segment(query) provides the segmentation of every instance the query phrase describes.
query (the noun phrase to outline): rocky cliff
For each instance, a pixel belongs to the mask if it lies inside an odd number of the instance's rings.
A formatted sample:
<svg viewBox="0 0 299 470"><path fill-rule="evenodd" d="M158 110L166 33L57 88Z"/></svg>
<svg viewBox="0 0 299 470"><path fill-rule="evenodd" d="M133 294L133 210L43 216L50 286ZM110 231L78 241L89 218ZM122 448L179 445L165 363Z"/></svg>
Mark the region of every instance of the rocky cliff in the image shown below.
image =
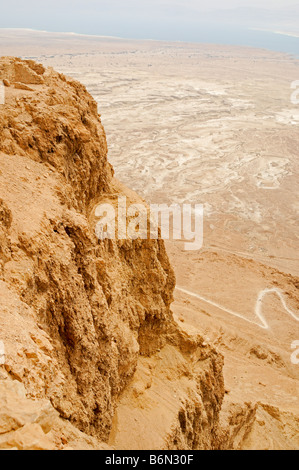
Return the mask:
<svg viewBox="0 0 299 470"><path fill-rule="evenodd" d="M75 81L33 62L3 57L0 61L0 79L5 83L5 103L0 106L0 337L5 349L5 363L0 368L0 448L104 448L103 441L117 448L168 449L209 449L219 447L219 414L224 394L222 370L223 358L198 335L191 336L181 331L173 319L171 308L175 279L162 240L98 241L94 233L93 212L95 204L125 195L133 202L139 202L139 197L114 179L112 168L107 160L107 144L96 103L83 86Z"/></svg>

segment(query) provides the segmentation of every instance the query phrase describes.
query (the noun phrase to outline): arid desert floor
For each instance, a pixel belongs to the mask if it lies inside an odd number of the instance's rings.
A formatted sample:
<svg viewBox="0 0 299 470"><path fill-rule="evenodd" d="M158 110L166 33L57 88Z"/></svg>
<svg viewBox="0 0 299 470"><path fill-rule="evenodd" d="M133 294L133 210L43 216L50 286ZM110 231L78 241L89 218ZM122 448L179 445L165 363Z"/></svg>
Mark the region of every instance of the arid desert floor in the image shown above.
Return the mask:
<svg viewBox="0 0 299 470"><path fill-rule="evenodd" d="M292 344L299 339L299 261L298 257L299 163L299 104L293 104L291 84L299 78L299 61L290 56L264 50L226 46L124 40L64 34L0 30L0 55L15 55L36 60L82 82L97 100L107 136L110 161L119 180L137 192L149 203L204 204L204 245L202 251L186 252L182 242L166 241L168 252L177 277L177 287L173 309L177 321L188 331L198 329L224 354L227 408L240 402L261 403L260 418L253 435L248 438L248 448L259 447L259 436L267 434L268 448L289 448L291 440L299 445L299 366L291 362Z"/></svg>

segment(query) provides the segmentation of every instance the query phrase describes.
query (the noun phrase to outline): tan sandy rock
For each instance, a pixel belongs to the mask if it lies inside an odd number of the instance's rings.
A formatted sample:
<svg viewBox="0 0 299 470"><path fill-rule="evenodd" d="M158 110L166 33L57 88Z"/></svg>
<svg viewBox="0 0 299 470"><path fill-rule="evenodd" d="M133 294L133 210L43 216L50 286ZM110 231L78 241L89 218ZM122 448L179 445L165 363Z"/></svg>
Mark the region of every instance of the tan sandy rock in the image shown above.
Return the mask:
<svg viewBox="0 0 299 470"><path fill-rule="evenodd" d="M158 390L162 403L170 403L168 419L153 435L155 411L146 415L153 427L144 435L140 445L147 448L153 445L168 448L212 448L218 445L215 438L224 390L222 371L223 358L215 349L203 345L202 337L184 334L175 323L170 309L176 279L161 240L98 241L94 232L92 211L97 203L128 194L133 202L140 202L138 196L113 180L113 171L107 160L106 136L97 111L97 104L82 85L34 62L11 58L0 59L0 78L29 86L30 90L8 88L0 116L0 337L5 347L5 369L9 377L24 384L27 400L49 400L63 421L94 438L100 447L102 440L119 447L128 448L135 444L126 428L115 426L115 416L135 416L140 430L144 424L142 396L153 410ZM62 429L60 442L52 428L53 442L42 418L33 419L35 406L30 402L26 407L20 400L20 409L8 411L3 418L3 447L32 448L63 447L94 446L94 440L87 444L85 437L66 435ZM145 366L152 367L152 373L143 375ZM175 390L180 389L180 400Z"/></svg>

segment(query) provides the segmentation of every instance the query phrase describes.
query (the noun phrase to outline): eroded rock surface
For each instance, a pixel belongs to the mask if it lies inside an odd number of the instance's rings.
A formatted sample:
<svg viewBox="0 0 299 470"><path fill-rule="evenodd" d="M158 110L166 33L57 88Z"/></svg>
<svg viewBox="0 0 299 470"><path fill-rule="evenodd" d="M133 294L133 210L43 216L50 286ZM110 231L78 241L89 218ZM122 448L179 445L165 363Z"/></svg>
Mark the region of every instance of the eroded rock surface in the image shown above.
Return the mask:
<svg viewBox="0 0 299 470"><path fill-rule="evenodd" d="M192 336L182 332L174 321L170 308L173 298L175 279L162 240L97 241L91 221L94 205L102 200L113 200L119 195L126 195L134 202L139 202L138 196L126 189L113 178L113 171L107 160L106 136L97 111L97 104L82 85L36 63L13 58L1 58L0 63L0 79L6 80L5 104L0 107L0 338L5 347L5 364L2 368L8 376L0 379L0 389L7 408L0 422L0 448L57 448L57 435L67 428L75 443L69 446L100 448L100 441L109 442L117 448L157 448L208 449L220 447L218 430L219 414L224 394L222 370L223 358L198 335ZM42 422L43 407L65 424L60 426ZM7 398L7 386L16 390Z"/></svg>

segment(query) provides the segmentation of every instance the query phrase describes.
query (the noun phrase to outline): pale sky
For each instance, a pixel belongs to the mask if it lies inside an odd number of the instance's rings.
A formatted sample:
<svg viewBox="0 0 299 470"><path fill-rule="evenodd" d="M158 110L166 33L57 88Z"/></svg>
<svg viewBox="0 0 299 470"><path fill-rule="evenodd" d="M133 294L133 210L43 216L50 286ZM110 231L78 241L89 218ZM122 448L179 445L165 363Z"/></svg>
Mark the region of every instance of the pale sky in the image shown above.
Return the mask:
<svg viewBox="0 0 299 470"><path fill-rule="evenodd" d="M52 31L118 36L125 37L182 40L195 38L199 27L204 22L219 22L224 25L233 24L239 27L246 25L253 27L277 28L281 25L292 30L299 24L299 0L172 0L50 0L46 1L38 0L0 0L0 27L13 28L28 28ZM222 10L232 10L226 12Z"/></svg>

